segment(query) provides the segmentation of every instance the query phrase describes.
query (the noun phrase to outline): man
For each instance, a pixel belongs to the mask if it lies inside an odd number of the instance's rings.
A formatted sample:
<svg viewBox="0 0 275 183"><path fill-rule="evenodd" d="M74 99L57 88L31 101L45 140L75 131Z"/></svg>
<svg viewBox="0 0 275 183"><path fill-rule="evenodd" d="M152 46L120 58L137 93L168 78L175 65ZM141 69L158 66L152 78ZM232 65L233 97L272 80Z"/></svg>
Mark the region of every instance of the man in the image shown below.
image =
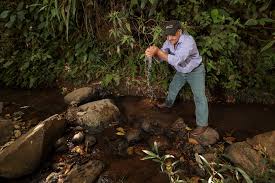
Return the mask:
<svg viewBox="0 0 275 183"><path fill-rule="evenodd" d="M156 57L161 60L166 62L175 68L176 72L169 86L168 96L163 104L158 104L158 108L169 108L173 105L177 95L182 87L183 87L187 81L191 87L194 98L196 109L196 121L197 127L191 133L191 135L196 136L201 134L207 129L208 123L208 106L207 99L205 95L205 70L204 66L202 62L202 58L199 54L196 44L192 36L182 32L181 26L179 21L174 20L166 22L164 29L164 32L167 38L160 50L157 46L151 46L146 49L145 54L148 57Z"/></svg>

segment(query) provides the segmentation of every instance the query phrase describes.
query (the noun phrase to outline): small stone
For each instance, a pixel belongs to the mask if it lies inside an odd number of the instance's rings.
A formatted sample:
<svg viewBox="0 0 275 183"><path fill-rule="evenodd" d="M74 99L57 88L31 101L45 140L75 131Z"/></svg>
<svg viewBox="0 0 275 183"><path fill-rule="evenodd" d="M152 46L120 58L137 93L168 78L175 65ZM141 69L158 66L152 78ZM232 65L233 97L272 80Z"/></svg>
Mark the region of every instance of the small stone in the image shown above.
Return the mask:
<svg viewBox="0 0 275 183"><path fill-rule="evenodd" d="M76 131L83 131L84 130L83 127L79 126L78 126L73 129Z"/></svg>
<svg viewBox="0 0 275 183"><path fill-rule="evenodd" d="M18 125L14 125L15 130L16 129L20 129L20 126Z"/></svg>
<svg viewBox="0 0 275 183"><path fill-rule="evenodd" d="M17 138L21 136L21 131L19 130L14 130L14 136Z"/></svg>
<svg viewBox="0 0 275 183"><path fill-rule="evenodd" d="M84 133L83 132L79 132L77 133L73 136L72 141L74 143L81 143L84 139Z"/></svg>
<svg viewBox="0 0 275 183"><path fill-rule="evenodd" d="M186 131L186 128L187 126L182 118L178 118L171 126L171 130L177 132L182 131Z"/></svg>

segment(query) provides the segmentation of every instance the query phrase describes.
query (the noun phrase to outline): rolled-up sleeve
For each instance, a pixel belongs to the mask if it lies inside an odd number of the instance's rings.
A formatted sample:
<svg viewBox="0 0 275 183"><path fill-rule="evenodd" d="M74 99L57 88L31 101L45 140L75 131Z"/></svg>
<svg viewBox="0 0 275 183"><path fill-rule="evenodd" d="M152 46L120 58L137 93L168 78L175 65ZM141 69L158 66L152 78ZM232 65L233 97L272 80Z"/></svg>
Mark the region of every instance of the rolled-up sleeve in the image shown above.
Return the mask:
<svg viewBox="0 0 275 183"><path fill-rule="evenodd" d="M184 41L177 45L178 46L174 54L175 55L169 54L168 55L168 63L175 67L181 64L185 65L184 63L188 57L191 53L195 45L195 43L193 39L185 39Z"/></svg>

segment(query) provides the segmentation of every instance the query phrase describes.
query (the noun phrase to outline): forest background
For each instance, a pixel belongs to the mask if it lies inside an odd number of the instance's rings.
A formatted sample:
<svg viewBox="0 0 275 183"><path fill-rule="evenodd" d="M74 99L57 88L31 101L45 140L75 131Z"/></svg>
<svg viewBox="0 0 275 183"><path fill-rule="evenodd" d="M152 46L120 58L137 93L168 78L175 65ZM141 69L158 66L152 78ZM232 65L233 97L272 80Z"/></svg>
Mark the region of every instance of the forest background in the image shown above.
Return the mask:
<svg viewBox="0 0 275 183"><path fill-rule="evenodd" d="M113 0L109 1L99 0L31 0L24 1L16 0L1 0L0 8L0 85L25 88L48 87L69 83L75 86L86 85L99 80L105 88L118 88L124 83L135 85L140 84L146 86L146 64L144 60L144 51L146 47L153 44L160 46L165 39L162 35L162 25L164 21L174 19L180 20L184 30L194 37L206 67L207 73L206 79L208 95L232 96L239 101L263 103L273 103L275 98L275 25L275 6L272 0L172 0ZM151 78L152 85L158 87L165 92L174 73L172 68L166 64L154 62L152 69ZM190 88L184 91L184 96L191 96Z"/></svg>

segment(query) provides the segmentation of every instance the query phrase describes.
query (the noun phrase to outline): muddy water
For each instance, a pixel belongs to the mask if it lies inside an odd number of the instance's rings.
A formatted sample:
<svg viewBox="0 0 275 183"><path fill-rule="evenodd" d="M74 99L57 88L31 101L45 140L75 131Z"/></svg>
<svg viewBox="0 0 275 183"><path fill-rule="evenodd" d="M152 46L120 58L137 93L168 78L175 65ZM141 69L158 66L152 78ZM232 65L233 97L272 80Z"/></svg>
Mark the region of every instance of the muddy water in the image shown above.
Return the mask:
<svg viewBox="0 0 275 183"><path fill-rule="evenodd" d="M210 110L209 125L216 129L222 134L236 137L238 142L248 137L267 131L275 130L275 105L237 104L209 104L209 112ZM122 155L114 155L108 144L110 139L114 142L120 138L115 135L114 128L108 128L102 134L97 135L98 143L86 158L89 159L102 159L106 164L106 170L112 176L119 177L115 179L122 182L137 183L143 182L146 183L167 183L168 180L165 174L161 173L158 164L150 161L140 161L141 155L132 156ZM142 119L150 117L161 121L164 127L169 125L175 121L178 117L182 117L187 124L191 127L195 126L194 106L192 102L177 102L173 108L168 110L160 110L154 107L155 101L151 101L147 99L134 97L117 97L113 99L122 112L125 128L130 127L140 127ZM63 102L63 97L58 91L53 89L33 90L26 90L2 89L0 92L0 102L12 102L23 106L27 105L32 107L39 112L41 120L53 114L62 112L67 108ZM16 180L4 180L0 179L0 182L42 182L48 174L52 172L50 164L55 163L56 159L60 159L60 155L52 154L48 161L43 164L40 169L32 175ZM138 145L146 146L146 141L142 142ZM72 132L68 129L67 134ZM66 158L66 154L61 156ZM77 161L82 161L80 157Z"/></svg>

